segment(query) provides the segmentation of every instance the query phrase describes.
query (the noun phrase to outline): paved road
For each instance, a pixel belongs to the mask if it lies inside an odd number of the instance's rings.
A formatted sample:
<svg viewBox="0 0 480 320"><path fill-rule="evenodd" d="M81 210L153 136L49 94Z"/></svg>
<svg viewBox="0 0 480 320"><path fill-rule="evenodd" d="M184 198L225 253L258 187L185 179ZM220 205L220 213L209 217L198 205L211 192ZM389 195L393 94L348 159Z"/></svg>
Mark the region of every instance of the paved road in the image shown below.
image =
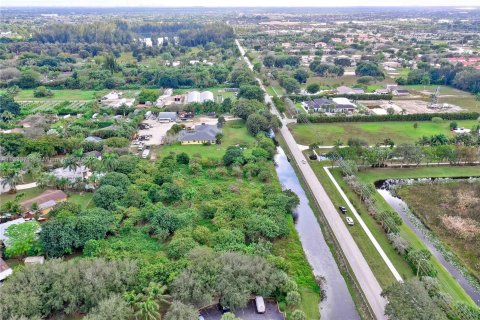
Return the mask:
<svg viewBox="0 0 480 320"><path fill-rule="evenodd" d="M280 131L294 159L301 171L309 187L313 192L314 197L320 207L340 246L348 261L367 300L377 319L386 319L384 312L386 301L381 295L382 290L378 282L356 243L345 225L328 195L319 181L286 125L285 121L281 117L283 125ZM253 66L245 55L245 51L241 46L238 40L236 40L237 45L241 53L249 68L253 71ZM265 93L265 102L274 106L272 99L267 93L260 79L256 78L261 88ZM276 108L272 108L273 113L280 116Z"/></svg>

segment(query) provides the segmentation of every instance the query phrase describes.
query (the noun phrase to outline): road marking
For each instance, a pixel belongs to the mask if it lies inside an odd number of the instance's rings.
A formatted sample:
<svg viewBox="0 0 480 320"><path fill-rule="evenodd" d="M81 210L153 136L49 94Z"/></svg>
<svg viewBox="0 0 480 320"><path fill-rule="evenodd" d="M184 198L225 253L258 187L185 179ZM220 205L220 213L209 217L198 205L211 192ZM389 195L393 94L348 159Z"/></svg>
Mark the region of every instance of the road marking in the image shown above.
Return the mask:
<svg viewBox="0 0 480 320"><path fill-rule="evenodd" d="M330 171L328 167L323 167L332 182L350 209L360 225L365 232L372 243L396 279L396 280L403 283L403 279L396 269L391 261L381 247L378 242L369 229L350 201L333 176Z"/></svg>

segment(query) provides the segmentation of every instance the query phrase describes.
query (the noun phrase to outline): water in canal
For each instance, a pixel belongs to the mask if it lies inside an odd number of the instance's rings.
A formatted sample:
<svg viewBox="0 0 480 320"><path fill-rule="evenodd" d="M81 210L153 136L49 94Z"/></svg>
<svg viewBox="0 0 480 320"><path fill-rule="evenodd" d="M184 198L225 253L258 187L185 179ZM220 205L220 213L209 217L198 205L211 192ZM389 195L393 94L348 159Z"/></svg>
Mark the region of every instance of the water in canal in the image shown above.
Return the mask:
<svg viewBox="0 0 480 320"><path fill-rule="evenodd" d="M451 274L470 297L480 306L480 290L473 285L472 285L471 281L476 282L473 278L470 282L464 273L450 261L445 258L444 254L440 251L432 240L432 235L428 234L429 232L419 219L409 210L407 204L401 199L395 196L383 185L376 189L387 202L402 218L405 224L407 224L415 233L419 239L421 239L430 251L437 259ZM393 181L389 180L392 185Z"/></svg>
<svg viewBox="0 0 480 320"><path fill-rule="evenodd" d="M300 199L300 203L296 210L298 217L295 226L302 244L303 249L315 275L323 277L325 281L324 289L327 297L320 304L320 311L322 319L350 320L355 319L360 319L351 296L344 280L325 240L322 231L314 214L309 205L308 199L299 181L293 168L289 162L282 148L278 147L275 158L277 175L284 189L289 189L296 193Z"/></svg>

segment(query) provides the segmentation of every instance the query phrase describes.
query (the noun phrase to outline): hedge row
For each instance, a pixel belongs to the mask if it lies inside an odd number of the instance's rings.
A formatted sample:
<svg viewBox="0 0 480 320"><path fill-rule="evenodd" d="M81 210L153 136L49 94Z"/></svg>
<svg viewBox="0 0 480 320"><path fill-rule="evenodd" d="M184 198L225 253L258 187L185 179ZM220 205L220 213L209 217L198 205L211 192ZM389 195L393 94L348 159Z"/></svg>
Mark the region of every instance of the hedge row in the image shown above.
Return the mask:
<svg viewBox="0 0 480 320"><path fill-rule="evenodd" d="M289 95L288 97L295 102L299 102L321 98L331 98L342 97L347 98L351 100L393 100L393 94L320 94L318 95L313 95L309 96L301 95Z"/></svg>
<svg viewBox="0 0 480 320"><path fill-rule="evenodd" d="M373 122L396 121L430 121L436 117L442 118L444 120L474 120L479 119L480 113L476 112L465 112L463 113L438 113L428 114L424 113L414 114L407 114L403 115L399 114L389 115L375 115L363 116L359 115L353 116L333 116L333 117L314 114L307 115L307 119L312 123L324 123L347 122Z"/></svg>

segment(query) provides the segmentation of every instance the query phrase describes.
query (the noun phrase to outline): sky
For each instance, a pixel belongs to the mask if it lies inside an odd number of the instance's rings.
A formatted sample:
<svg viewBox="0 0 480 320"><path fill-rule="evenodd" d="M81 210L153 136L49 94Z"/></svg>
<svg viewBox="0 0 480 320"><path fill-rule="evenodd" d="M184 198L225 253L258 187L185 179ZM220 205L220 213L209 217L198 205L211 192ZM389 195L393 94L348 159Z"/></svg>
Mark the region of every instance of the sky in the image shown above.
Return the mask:
<svg viewBox="0 0 480 320"><path fill-rule="evenodd" d="M480 0L337 0L333 1L321 0L241 0L178 0L176 1L158 0L63 0L0 0L0 7L23 6L48 6L71 7L137 7L141 6L146 7L187 7L194 6L217 7L289 7L293 6L298 7L338 7L342 6L346 7L351 6L415 6L448 6L459 7L480 6Z"/></svg>

